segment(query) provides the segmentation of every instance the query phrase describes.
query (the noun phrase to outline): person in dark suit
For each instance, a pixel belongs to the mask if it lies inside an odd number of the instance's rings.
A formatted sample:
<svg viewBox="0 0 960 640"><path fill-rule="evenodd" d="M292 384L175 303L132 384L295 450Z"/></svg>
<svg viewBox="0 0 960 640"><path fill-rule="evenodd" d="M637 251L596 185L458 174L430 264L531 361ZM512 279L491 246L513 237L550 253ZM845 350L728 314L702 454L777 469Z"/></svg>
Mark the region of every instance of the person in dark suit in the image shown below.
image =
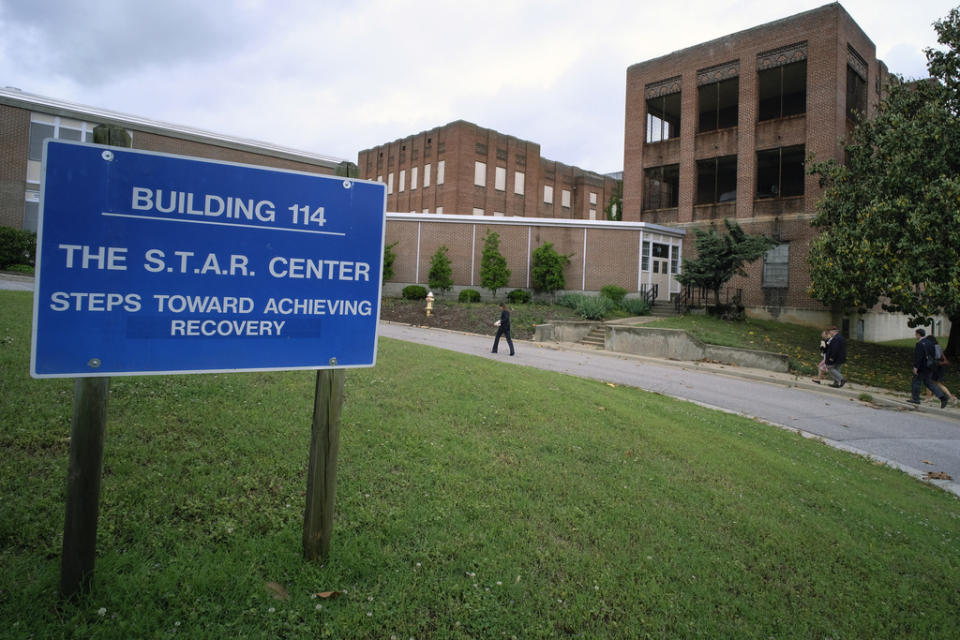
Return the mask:
<svg viewBox="0 0 960 640"><path fill-rule="evenodd" d="M946 407L948 399L945 393L933 382L932 378L936 364L934 344L926 338L924 328L919 328L915 330L916 341L914 356L913 376L911 386L911 396L910 403L920 405L920 389L923 384L939 399L941 408Z"/></svg>
<svg viewBox="0 0 960 640"><path fill-rule="evenodd" d="M501 313L500 320L494 323L498 328L492 350L492 353L497 353L499 343L501 336L504 336L510 349L510 355L514 356L515 352L511 337L510 328L510 314L504 302L500 304Z"/></svg>
<svg viewBox="0 0 960 640"><path fill-rule="evenodd" d="M846 346L844 337L835 326L830 329L830 337L827 343L827 348L825 354L825 364L828 372L834 380L832 387L839 388L845 385L847 381L842 375L840 368L845 362L846 358Z"/></svg>

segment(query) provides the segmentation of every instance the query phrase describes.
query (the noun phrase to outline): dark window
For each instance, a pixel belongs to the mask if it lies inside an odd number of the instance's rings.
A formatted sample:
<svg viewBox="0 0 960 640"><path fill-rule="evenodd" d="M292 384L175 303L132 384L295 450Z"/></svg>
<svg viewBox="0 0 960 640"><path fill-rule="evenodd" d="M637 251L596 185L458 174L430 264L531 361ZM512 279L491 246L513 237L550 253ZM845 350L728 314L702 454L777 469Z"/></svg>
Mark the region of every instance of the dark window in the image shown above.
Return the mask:
<svg viewBox="0 0 960 640"><path fill-rule="evenodd" d="M680 133L681 94L678 92L662 96L647 99L646 142L651 143L678 137Z"/></svg>
<svg viewBox="0 0 960 640"><path fill-rule="evenodd" d="M643 210L647 210L678 207L679 165L675 164L647 169L644 172L644 187Z"/></svg>
<svg viewBox="0 0 960 640"><path fill-rule="evenodd" d="M30 134L28 156L28 160L40 161L42 157L43 143L45 139L54 137L55 130L53 125L36 122L32 122L30 126Z"/></svg>
<svg viewBox="0 0 960 640"><path fill-rule="evenodd" d="M737 156L725 156L697 161L697 193L696 204L707 204L736 201L737 173Z"/></svg>
<svg viewBox="0 0 960 640"><path fill-rule="evenodd" d="M760 71L758 75L759 109L758 119L761 121L802 114L806 111L805 101L806 97L806 60L800 61Z"/></svg>
<svg viewBox="0 0 960 640"><path fill-rule="evenodd" d="M764 256L762 280L762 286L767 287L771 287L784 288L788 287L789 259L789 243L784 243L767 251Z"/></svg>
<svg viewBox="0 0 960 640"><path fill-rule="evenodd" d="M805 178L804 161L805 149L803 145L787 147L757 152L757 198L773 198L799 196L804 195L804 184Z"/></svg>
<svg viewBox="0 0 960 640"><path fill-rule="evenodd" d="M725 80L700 86L698 90L698 131L703 132L738 126L738 106L739 78L731 78Z"/></svg>
<svg viewBox="0 0 960 640"><path fill-rule="evenodd" d="M848 65L847 70L846 105L846 110L847 118L856 121L866 113L867 88L867 82Z"/></svg>
<svg viewBox="0 0 960 640"><path fill-rule="evenodd" d="M669 258L669 246L665 244L657 243L652 244L653 253L653 257L663 259Z"/></svg>

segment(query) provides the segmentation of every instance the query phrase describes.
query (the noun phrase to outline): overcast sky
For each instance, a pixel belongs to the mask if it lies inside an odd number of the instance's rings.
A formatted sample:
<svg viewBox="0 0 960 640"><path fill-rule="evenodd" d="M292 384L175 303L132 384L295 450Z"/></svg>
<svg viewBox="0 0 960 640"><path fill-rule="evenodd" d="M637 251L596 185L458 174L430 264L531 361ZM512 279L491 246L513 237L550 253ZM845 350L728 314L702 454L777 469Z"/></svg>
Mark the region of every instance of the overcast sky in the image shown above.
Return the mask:
<svg viewBox="0 0 960 640"><path fill-rule="evenodd" d="M603 173L622 170L626 70L629 65L826 4L826 0L795 0L786 4L760 0L689 0L658 2L643 0L237 0L0 0L0 85L76 103L356 161L358 151L460 119L540 144L543 157ZM846 0L842 5L876 45L878 57L893 71L911 79L927 75L922 48L937 45L932 23L946 15L960 0Z"/></svg>

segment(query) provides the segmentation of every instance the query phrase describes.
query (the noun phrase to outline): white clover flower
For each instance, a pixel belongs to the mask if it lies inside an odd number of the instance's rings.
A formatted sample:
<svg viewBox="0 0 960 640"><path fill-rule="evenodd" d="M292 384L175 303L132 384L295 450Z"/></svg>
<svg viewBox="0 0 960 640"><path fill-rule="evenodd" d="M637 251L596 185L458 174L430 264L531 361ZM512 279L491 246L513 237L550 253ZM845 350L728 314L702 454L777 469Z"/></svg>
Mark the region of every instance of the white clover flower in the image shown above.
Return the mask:
<svg viewBox="0 0 960 640"><path fill-rule="evenodd" d="M107 610L105 607L101 607L98 611L98 615L100 616L104 616L105 615Z"/></svg>
<svg viewBox="0 0 960 640"><path fill-rule="evenodd" d="M274 607L270 607L268 610L269 613L273 613L275 612L275 608Z"/></svg>

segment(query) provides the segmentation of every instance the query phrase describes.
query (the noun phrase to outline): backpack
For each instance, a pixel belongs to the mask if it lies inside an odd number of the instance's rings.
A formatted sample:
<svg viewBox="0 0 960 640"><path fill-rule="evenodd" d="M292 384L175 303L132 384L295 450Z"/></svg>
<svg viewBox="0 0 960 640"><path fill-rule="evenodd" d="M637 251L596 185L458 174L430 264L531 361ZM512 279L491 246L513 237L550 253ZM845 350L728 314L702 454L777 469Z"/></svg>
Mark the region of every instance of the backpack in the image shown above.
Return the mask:
<svg viewBox="0 0 960 640"><path fill-rule="evenodd" d="M924 359L924 364L926 369L933 370L938 359L936 356L936 351L939 347L939 345L933 345L929 340L923 339Z"/></svg>

